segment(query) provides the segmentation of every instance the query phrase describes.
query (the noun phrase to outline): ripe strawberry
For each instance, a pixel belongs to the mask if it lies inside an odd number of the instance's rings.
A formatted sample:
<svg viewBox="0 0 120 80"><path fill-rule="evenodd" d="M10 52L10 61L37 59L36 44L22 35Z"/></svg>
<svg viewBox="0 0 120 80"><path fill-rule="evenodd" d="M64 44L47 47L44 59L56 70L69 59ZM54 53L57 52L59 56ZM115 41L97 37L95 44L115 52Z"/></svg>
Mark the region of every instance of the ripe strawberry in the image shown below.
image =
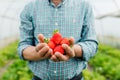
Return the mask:
<svg viewBox="0 0 120 80"><path fill-rule="evenodd" d="M56 46L54 42L50 40L48 43L48 45L53 51Z"/></svg>
<svg viewBox="0 0 120 80"><path fill-rule="evenodd" d="M69 40L68 38L63 38L60 43L61 45L64 44L70 45Z"/></svg>
<svg viewBox="0 0 120 80"><path fill-rule="evenodd" d="M55 44L60 44L60 42L62 39L62 35L58 32L56 33L52 36L52 40L53 40Z"/></svg>
<svg viewBox="0 0 120 80"><path fill-rule="evenodd" d="M57 52L61 52L59 53L64 54L64 50L61 45L58 45L56 48L55 46L54 53Z"/></svg>
<svg viewBox="0 0 120 80"><path fill-rule="evenodd" d="M50 37L50 41L53 41L52 37L51 39Z"/></svg>

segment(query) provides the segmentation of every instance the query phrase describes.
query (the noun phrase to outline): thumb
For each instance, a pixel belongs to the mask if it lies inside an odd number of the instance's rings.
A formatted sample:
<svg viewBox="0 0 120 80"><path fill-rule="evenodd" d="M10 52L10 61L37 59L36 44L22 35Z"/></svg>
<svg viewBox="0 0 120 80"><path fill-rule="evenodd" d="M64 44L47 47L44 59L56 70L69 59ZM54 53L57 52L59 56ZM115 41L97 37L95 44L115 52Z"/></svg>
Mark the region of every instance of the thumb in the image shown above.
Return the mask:
<svg viewBox="0 0 120 80"><path fill-rule="evenodd" d="M74 45L74 38L72 37L69 38L70 45Z"/></svg>
<svg viewBox="0 0 120 80"><path fill-rule="evenodd" d="M38 34L38 36L39 42L44 43L44 38L43 34Z"/></svg>
<svg viewBox="0 0 120 80"><path fill-rule="evenodd" d="M72 49L73 48L71 48L67 45L66 44L62 44L62 46L66 53L66 55L69 55L70 57L74 57L75 55Z"/></svg>

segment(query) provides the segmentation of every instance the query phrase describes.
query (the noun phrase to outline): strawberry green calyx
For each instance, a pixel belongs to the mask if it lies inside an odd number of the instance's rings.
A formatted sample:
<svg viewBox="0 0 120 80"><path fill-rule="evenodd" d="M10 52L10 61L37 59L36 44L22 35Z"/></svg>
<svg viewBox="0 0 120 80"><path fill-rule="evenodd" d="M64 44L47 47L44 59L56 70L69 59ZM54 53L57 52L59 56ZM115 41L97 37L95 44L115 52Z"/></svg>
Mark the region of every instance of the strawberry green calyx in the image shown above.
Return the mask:
<svg viewBox="0 0 120 80"><path fill-rule="evenodd" d="M44 38L44 42L48 44L49 40L49 38Z"/></svg>
<svg viewBox="0 0 120 80"><path fill-rule="evenodd" d="M59 33L59 30L57 29L53 31L53 36L55 33Z"/></svg>

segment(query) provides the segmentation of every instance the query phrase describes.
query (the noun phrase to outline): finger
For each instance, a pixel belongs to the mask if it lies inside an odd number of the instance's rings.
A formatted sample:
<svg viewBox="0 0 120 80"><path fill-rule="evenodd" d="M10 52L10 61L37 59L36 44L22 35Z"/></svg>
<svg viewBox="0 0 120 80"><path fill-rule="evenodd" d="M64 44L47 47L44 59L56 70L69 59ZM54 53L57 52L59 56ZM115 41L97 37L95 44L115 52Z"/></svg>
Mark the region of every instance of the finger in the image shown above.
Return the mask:
<svg viewBox="0 0 120 80"><path fill-rule="evenodd" d="M70 37L69 41L71 46L72 45L74 44L74 38L72 37Z"/></svg>
<svg viewBox="0 0 120 80"><path fill-rule="evenodd" d="M53 52L54 51L50 48L51 57L53 54L54 56Z"/></svg>
<svg viewBox="0 0 120 80"><path fill-rule="evenodd" d="M50 47L46 46L44 47L39 51L39 55L42 57L44 57L47 52L48 52L49 48Z"/></svg>
<svg viewBox="0 0 120 80"><path fill-rule="evenodd" d="M50 58L51 57L52 49L48 49L50 50L45 54L44 58Z"/></svg>
<svg viewBox="0 0 120 80"><path fill-rule="evenodd" d="M56 52L55 55L56 56L58 60L62 61L66 61L69 60L69 56L68 55L64 55L58 52Z"/></svg>
<svg viewBox="0 0 120 80"><path fill-rule="evenodd" d="M62 46L68 56L69 54L70 57L74 57L75 55L73 49L68 46L69 45L63 44L62 45Z"/></svg>
<svg viewBox="0 0 120 80"><path fill-rule="evenodd" d="M39 43L36 47L37 52L44 47L48 45L45 43Z"/></svg>
<svg viewBox="0 0 120 80"><path fill-rule="evenodd" d="M39 40L42 44L44 42L44 38L43 34L39 34L38 37Z"/></svg>
<svg viewBox="0 0 120 80"><path fill-rule="evenodd" d="M55 55L54 55L51 57L51 61L52 60L56 62L58 62L59 61Z"/></svg>

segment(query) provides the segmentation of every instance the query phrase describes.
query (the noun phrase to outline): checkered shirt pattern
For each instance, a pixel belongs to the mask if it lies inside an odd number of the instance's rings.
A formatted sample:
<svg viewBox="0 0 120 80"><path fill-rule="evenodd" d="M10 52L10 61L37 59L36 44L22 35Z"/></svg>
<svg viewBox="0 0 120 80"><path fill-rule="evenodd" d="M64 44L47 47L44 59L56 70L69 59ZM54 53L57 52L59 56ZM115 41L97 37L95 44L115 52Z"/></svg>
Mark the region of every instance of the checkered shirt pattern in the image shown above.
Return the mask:
<svg viewBox="0 0 120 80"><path fill-rule="evenodd" d="M83 54L82 58L78 58L74 57L67 61L57 62L52 61L49 59L37 61L28 61L29 63L28 65L31 70L33 73L35 75L39 77L43 80L67 80L77 75L86 67L86 63L90 58L94 56L97 50L98 44L96 37L96 35L94 25L94 20L92 8L88 1L82 0L63 0L57 7L49 0L32 0L31 2L26 5L21 13L20 17L21 21L21 24L19 28L20 30L20 40L18 48L18 53L21 59L24 59L22 55L23 50L28 47L31 46L36 46L38 43L39 42L37 37L39 33L43 34L46 37L50 37L52 36L52 32L56 29L58 29L63 36L64 37L69 37L73 36L75 39L75 44L79 44L82 48L83 52Z"/></svg>

